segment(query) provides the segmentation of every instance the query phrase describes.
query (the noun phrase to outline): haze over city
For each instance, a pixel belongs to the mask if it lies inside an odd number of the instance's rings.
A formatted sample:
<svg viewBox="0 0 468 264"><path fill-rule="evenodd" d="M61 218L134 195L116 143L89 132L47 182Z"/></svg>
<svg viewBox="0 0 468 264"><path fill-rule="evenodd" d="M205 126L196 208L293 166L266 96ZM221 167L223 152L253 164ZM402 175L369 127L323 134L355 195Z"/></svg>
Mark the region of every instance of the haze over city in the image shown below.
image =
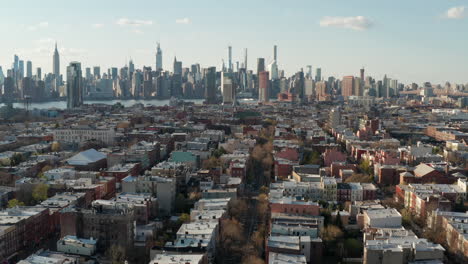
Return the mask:
<svg viewBox="0 0 468 264"><path fill-rule="evenodd" d="M42 67L44 72L51 72L52 66L51 57L56 40L62 57L62 72L70 61L80 61L84 67L100 66L104 68L124 66L131 57L138 68L153 65L156 43L160 42L165 52L163 64L170 65L175 55L186 64L199 63L204 67L213 66L221 67L221 59L226 59L226 46L232 45L234 61L241 61L244 47L249 49L250 66L254 66L256 57L265 57L268 64L272 60L271 45L279 46L279 67L289 75L308 65L322 68L324 76L340 77L356 73L363 65L369 74L377 78L382 78L384 74L406 83L427 81L442 84L447 81L455 83L467 83L466 48L468 44L467 29L466 7L467 1L461 0L367 1L296 1L286 4L281 1L238 1L228 4L215 1L142 1L136 3L128 1L89 1L69 2L53 1L15 1L2 6L0 34L4 35L0 49L0 64L4 69L11 66L13 55L18 54L23 60L31 60L35 67Z"/></svg>

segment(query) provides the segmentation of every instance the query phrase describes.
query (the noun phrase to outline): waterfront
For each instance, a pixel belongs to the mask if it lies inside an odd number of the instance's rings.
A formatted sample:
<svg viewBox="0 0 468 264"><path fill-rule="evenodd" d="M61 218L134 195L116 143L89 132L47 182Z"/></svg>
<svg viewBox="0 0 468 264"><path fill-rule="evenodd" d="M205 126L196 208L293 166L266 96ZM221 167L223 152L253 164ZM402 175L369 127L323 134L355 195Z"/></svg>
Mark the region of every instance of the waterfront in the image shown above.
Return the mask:
<svg viewBox="0 0 468 264"><path fill-rule="evenodd" d="M163 106L171 104L169 99L162 100L156 99L133 99L125 100L115 99L113 100L85 100L84 103L87 104L105 104L112 105L118 103L122 104L125 107L130 107L136 104L140 104L156 106ZM67 109L67 101L48 101L50 102L45 102L29 103L29 109ZM204 100L202 99L188 99L184 102L192 102L196 104L202 104ZM13 104L13 108L25 108L24 103L19 102ZM4 104L0 104L0 108L6 105Z"/></svg>

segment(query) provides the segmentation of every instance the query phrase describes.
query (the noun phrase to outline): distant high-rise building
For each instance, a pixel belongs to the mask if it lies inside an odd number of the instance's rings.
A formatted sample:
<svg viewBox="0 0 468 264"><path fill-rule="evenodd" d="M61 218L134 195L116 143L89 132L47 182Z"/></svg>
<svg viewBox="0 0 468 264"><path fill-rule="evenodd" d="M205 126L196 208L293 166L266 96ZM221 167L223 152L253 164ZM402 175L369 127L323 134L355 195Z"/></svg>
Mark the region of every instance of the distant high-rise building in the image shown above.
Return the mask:
<svg viewBox="0 0 468 264"><path fill-rule="evenodd" d="M229 72L233 72L232 54L232 47L230 46L228 46L228 70Z"/></svg>
<svg viewBox="0 0 468 264"><path fill-rule="evenodd" d="M342 82L342 96L346 98L353 95L354 91L354 84L355 84L353 76L344 76Z"/></svg>
<svg viewBox="0 0 468 264"><path fill-rule="evenodd" d="M33 97L34 87L34 83L31 77L26 77L22 79L20 83L21 84L20 93L21 98L26 99L30 99Z"/></svg>
<svg viewBox="0 0 468 264"><path fill-rule="evenodd" d="M5 78L4 83L4 89L3 94L4 98L10 101L13 99L14 95L15 86L13 77L9 76Z"/></svg>
<svg viewBox="0 0 468 264"><path fill-rule="evenodd" d="M269 72L265 71L263 71L259 73L259 102L268 102L269 100Z"/></svg>
<svg viewBox="0 0 468 264"><path fill-rule="evenodd" d="M311 65L307 65L306 67L307 71L306 76L307 79L312 79L312 67Z"/></svg>
<svg viewBox="0 0 468 264"><path fill-rule="evenodd" d="M42 71L40 67L39 67L37 68L36 69L36 76L37 80L42 80Z"/></svg>
<svg viewBox="0 0 468 264"><path fill-rule="evenodd" d="M265 71L265 59L263 58L258 58L257 61L257 75L261 74L259 73Z"/></svg>
<svg viewBox="0 0 468 264"><path fill-rule="evenodd" d="M323 81L319 82L318 81L315 85L315 96L317 101L323 101L327 100L328 93L327 90L327 82Z"/></svg>
<svg viewBox="0 0 468 264"><path fill-rule="evenodd" d="M273 52L273 60L268 67L268 71L270 72L270 78L271 80L275 80L279 79L278 71L277 58L277 47L278 46L274 45Z"/></svg>
<svg viewBox="0 0 468 264"><path fill-rule="evenodd" d="M31 61L27 61L26 66L26 77L31 78L32 78L32 63Z"/></svg>
<svg viewBox="0 0 468 264"><path fill-rule="evenodd" d="M276 61L277 61L277 45L274 45L274 53L273 60Z"/></svg>
<svg viewBox="0 0 468 264"><path fill-rule="evenodd" d="M157 43L156 61L156 71L159 71L163 69L162 58L163 54L162 51L160 47L160 43Z"/></svg>
<svg viewBox="0 0 468 264"><path fill-rule="evenodd" d="M19 58L15 53L14 57L13 68L14 74L18 74L17 73L19 69Z"/></svg>
<svg viewBox="0 0 468 264"><path fill-rule="evenodd" d="M382 88L383 92L381 93L381 97L387 98L388 96L389 98L389 79L388 79L386 74L385 73L382 83L383 87Z"/></svg>
<svg viewBox="0 0 468 264"><path fill-rule="evenodd" d="M363 96L363 84L362 80L358 77L357 77L355 78L354 79L354 86L353 95L356 96Z"/></svg>
<svg viewBox="0 0 468 264"><path fill-rule="evenodd" d="M235 89L234 82L232 77L232 73L228 73L224 72L222 73L221 84L223 99L223 104L226 105L233 104L235 99Z"/></svg>
<svg viewBox="0 0 468 264"><path fill-rule="evenodd" d="M314 89L315 85L314 80L313 80L309 78L305 78L304 83L304 91L305 95L307 98L311 98L315 93Z"/></svg>
<svg viewBox="0 0 468 264"><path fill-rule="evenodd" d="M176 57L174 57L173 72L175 74L182 75L182 63L181 61L177 61Z"/></svg>
<svg viewBox="0 0 468 264"><path fill-rule="evenodd" d="M118 68L114 67L112 67L111 70L111 77L113 80L117 80L118 78Z"/></svg>
<svg viewBox="0 0 468 264"><path fill-rule="evenodd" d="M60 58L59 53L57 47L57 43L55 43L55 48L53 56L53 73L56 77L56 78L60 76Z"/></svg>
<svg viewBox="0 0 468 264"><path fill-rule="evenodd" d="M93 69L93 74L95 79L100 79L101 77L100 71L100 67L98 66L94 66Z"/></svg>
<svg viewBox="0 0 468 264"><path fill-rule="evenodd" d="M129 64L129 76L132 76L133 78L133 74L135 71L135 66L132 59L131 61L130 59Z"/></svg>
<svg viewBox="0 0 468 264"><path fill-rule="evenodd" d="M216 102L216 67L211 67L207 69L205 69L205 95L206 103L209 104L215 104Z"/></svg>
<svg viewBox="0 0 468 264"><path fill-rule="evenodd" d="M363 82L365 79L365 69L363 68L361 69L360 70L360 77Z"/></svg>
<svg viewBox="0 0 468 264"><path fill-rule="evenodd" d="M248 68L248 51L246 47L244 51L245 52L244 55L244 66L243 66L246 70L247 72Z"/></svg>
<svg viewBox="0 0 468 264"><path fill-rule="evenodd" d="M21 60L19 62L19 67L18 72L20 80L21 79L25 77L24 72L24 62L25 61Z"/></svg>
<svg viewBox="0 0 468 264"><path fill-rule="evenodd" d="M0 68L0 89L1 87L2 86L4 82L5 76L3 72L1 65Z"/></svg>
<svg viewBox="0 0 468 264"><path fill-rule="evenodd" d="M302 102L306 99L305 93L304 74L302 68L301 71L297 72L293 78L293 83L292 81L291 86L290 93L297 95L297 96L301 101Z"/></svg>
<svg viewBox="0 0 468 264"><path fill-rule="evenodd" d="M71 109L72 108L80 107L83 103L83 85L82 76L81 63L77 62L71 62L67 68L67 108Z"/></svg>
<svg viewBox="0 0 468 264"><path fill-rule="evenodd" d="M142 96L142 89L141 91L142 83L143 76L141 72L142 71L137 71L135 72L134 72L132 77L131 92L134 97L138 97Z"/></svg>
<svg viewBox="0 0 468 264"><path fill-rule="evenodd" d="M317 68L316 70L315 81L318 82L322 80L321 68Z"/></svg>
<svg viewBox="0 0 468 264"><path fill-rule="evenodd" d="M91 74L91 68L89 67L88 66L85 70L85 76L86 80L90 80L92 79Z"/></svg>

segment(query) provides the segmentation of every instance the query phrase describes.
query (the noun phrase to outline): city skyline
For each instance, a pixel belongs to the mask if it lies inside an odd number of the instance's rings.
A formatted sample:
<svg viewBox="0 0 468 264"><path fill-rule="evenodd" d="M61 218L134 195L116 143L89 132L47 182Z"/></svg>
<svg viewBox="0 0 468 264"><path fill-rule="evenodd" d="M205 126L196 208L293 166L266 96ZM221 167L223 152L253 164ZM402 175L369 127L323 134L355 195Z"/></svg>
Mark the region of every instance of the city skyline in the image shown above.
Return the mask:
<svg viewBox="0 0 468 264"><path fill-rule="evenodd" d="M61 63L61 74L71 61L79 61L85 67L101 66L103 70L112 67L122 67L132 59L138 69L148 65L154 68L157 43L161 43L164 70L170 70L175 55L185 68L194 63L200 63L204 69L214 65L219 69L223 60L227 62L228 46L232 46L233 65L244 62L244 49L248 48L248 66L254 73L257 57L265 58L265 64L269 65L273 59L272 45L278 45L278 68L285 70L287 77L311 64L314 72L317 67L322 68L322 77L334 76L339 78L350 75L359 76L359 69L364 66L368 75L380 79L386 74L405 83L430 81L441 85L446 82L465 84L468 80L466 73L468 68L463 59L468 38L460 34L467 25L465 1L412 1L403 8L394 2L376 4L366 0L359 3L342 3L335 1L326 4L315 1L299 1L295 7L287 7L262 1L248 5L242 2L235 6L217 6L213 1L174 3L147 2L137 7L129 3L120 3L115 7L104 1L93 4L93 8L85 9L88 15L87 19L73 20L75 14L64 12L70 8L82 11L88 2L62 4L59 0L45 3L28 2L29 8L23 12L25 16L13 16L22 11L23 4L11 3L0 20L5 27L0 29L0 33L9 36L2 44L0 51L0 65L5 73L11 66L15 53L24 61L32 61L32 68L41 67L43 73L52 72L52 54L57 40ZM391 20L391 12L399 15L398 20ZM39 10L46 10L57 15L52 17ZM239 20L234 14L244 14ZM423 2L424 8L416 9ZM259 12L266 15L258 17ZM184 8L176 9L180 5Z"/></svg>

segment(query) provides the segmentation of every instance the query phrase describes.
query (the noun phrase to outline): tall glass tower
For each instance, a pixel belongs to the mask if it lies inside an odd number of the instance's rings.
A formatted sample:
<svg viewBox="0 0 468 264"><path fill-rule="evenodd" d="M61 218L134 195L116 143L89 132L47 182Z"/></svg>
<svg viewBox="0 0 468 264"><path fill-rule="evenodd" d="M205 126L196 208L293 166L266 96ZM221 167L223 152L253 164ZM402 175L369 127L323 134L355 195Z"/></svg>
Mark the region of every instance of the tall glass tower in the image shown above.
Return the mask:
<svg viewBox="0 0 468 264"><path fill-rule="evenodd" d="M80 107L83 103L83 83L82 76L81 63L77 62L71 62L67 69L67 108L71 109L72 108Z"/></svg>

